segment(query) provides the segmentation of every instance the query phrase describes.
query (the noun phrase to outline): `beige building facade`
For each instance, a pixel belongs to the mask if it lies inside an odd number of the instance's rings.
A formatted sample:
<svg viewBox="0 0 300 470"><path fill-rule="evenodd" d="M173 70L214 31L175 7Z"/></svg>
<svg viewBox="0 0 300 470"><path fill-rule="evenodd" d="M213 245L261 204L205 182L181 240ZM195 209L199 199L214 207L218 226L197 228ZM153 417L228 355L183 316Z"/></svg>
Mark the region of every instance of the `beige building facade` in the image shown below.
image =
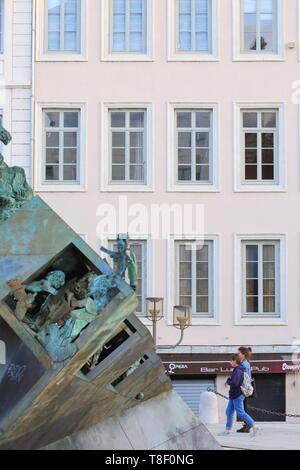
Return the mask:
<svg viewBox="0 0 300 470"><path fill-rule="evenodd" d="M178 389L196 412L200 391L210 386L221 388L229 355L240 344L252 345L260 390L256 405L290 412L299 410L299 366L292 362L300 335L300 223L298 213L300 200L299 159L300 35L299 2L294 0L39 0L34 2L34 33L35 55L32 71L34 86L33 158L31 171L34 190L98 251L101 243L112 244L118 226L110 224L105 235L103 217L128 213L129 229L140 267L138 291L141 316L145 314L144 301L147 296L163 296L165 317L158 325L158 343L164 345L176 343L179 333L172 325L172 311L175 304L192 305L193 323L186 331L182 345L163 356ZM157 222L152 211L160 211L161 220L172 219L172 209L176 219L190 220L188 209L201 214L201 230L188 229L185 223L181 234L171 226L168 241L156 236Z"/></svg>

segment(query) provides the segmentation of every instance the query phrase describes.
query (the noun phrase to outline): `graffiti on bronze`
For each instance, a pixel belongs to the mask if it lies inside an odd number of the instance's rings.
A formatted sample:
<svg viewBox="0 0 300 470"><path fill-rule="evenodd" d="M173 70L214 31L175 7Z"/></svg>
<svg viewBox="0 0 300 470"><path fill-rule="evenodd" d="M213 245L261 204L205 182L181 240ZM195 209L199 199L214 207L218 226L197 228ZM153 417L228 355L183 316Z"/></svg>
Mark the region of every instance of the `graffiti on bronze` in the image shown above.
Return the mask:
<svg viewBox="0 0 300 470"><path fill-rule="evenodd" d="M22 380L23 379L26 368L26 366L25 365L11 364L10 365L7 370L7 375L10 381L20 383Z"/></svg>

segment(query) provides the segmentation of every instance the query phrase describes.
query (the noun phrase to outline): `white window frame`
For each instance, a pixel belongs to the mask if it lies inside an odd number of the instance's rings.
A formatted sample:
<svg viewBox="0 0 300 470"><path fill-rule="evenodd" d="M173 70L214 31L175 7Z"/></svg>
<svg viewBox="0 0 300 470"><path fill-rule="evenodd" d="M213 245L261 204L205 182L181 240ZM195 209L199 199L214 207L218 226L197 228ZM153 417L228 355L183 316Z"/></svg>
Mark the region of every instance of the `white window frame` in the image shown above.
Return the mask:
<svg viewBox="0 0 300 470"><path fill-rule="evenodd" d="M36 136L34 150L34 190L41 192L82 192L86 191L87 171L87 115L87 102L37 102L35 109L35 134ZM78 109L80 113L79 130L80 128L79 150L79 176L78 183L67 182L61 183L49 183L44 181L43 173L44 159L40 157L43 153L44 131L44 125L43 121L44 111L49 109L58 110L67 110Z"/></svg>
<svg viewBox="0 0 300 470"><path fill-rule="evenodd" d="M219 3L220 0L211 0L212 3L211 8L211 19L212 19L210 27L211 33L211 51L207 52L203 51L179 51L177 47L178 32L177 9L177 0L168 0L168 10L167 14L168 20L168 61L189 61L196 62L201 61L219 61L219 23L218 19Z"/></svg>
<svg viewBox="0 0 300 470"><path fill-rule="evenodd" d="M154 61L154 4L153 0L148 0L146 1L145 36L145 52L132 52L128 51L124 52L113 52L111 47L112 43L112 34L113 30L112 19L112 13L111 0L101 0L101 20L100 35L101 48L100 61L114 61L118 62L127 61Z"/></svg>
<svg viewBox="0 0 300 470"><path fill-rule="evenodd" d="M243 52L242 49L243 20L241 6L241 0L232 0L233 4L233 61L281 61L285 60L284 47L284 20L283 15L284 13L282 0L277 0L277 52L262 52Z"/></svg>
<svg viewBox="0 0 300 470"><path fill-rule="evenodd" d="M87 0L81 0L80 23L80 43L78 52L70 51L48 51L47 48L47 2L36 0L35 4L36 12L36 61L64 62L71 61L88 61L87 50L87 37L88 25L87 4Z"/></svg>
<svg viewBox="0 0 300 470"><path fill-rule="evenodd" d="M235 251L235 325L287 325L286 296L286 292L288 283L287 276L287 234L236 234L234 237ZM279 312L278 316L272 316L268 314L257 314L253 313L249 314L244 314L244 307L243 268L244 261L243 256L243 246L245 242L273 242L279 242L279 265L277 275L279 302Z"/></svg>
<svg viewBox="0 0 300 470"><path fill-rule="evenodd" d="M3 10L3 50L0 54L0 76L5 82L9 83L13 81L13 26L13 9L14 5L12 1L3 0L4 7Z"/></svg>
<svg viewBox="0 0 300 470"><path fill-rule="evenodd" d="M5 23L6 4L5 0L0 0L0 17L1 15L0 22L0 29L1 27L0 34L0 57L4 55L5 47L5 32L6 30Z"/></svg>
<svg viewBox="0 0 300 470"><path fill-rule="evenodd" d="M178 281L177 270L177 247L178 243L191 243L200 244L206 241L208 242L212 242L212 248L213 252L212 257L213 279L212 282L213 286L212 291L213 299L212 297L213 310L212 314L208 316L202 315L192 316L192 326L204 325L209 326L216 326L220 325L219 299L220 295L219 288L220 290L220 248L220 234L206 234L203 236L198 236L186 234L184 237L177 237L176 235L172 235L168 241L166 253L167 259L167 267L169 275L167 277L167 323L169 326L173 325L173 306L178 304L178 290L177 285Z"/></svg>
<svg viewBox="0 0 300 470"><path fill-rule="evenodd" d="M167 159L167 188L168 192L219 192L219 135L219 107L217 103L193 102L168 102L168 135L167 140L168 144ZM211 174L212 172L211 182L178 182L177 153L176 130L177 132L176 117L176 111L185 110L212 110L211 128L212 135L211 150Z"/></svg>
<svg viewBox="0 0 300 470"><path fill-rule="evenodd" d="M151 103L123 102L103 103L101 105L102 128L101 137L101 154L100 177L100 191L117 192L153 192L152 181L154 166L154 156L152 152L152 147L153 137L152 133L153 125L153 111ZM145 150L144 148L146 161L145 168L145 182L141 184L132 182L119 182L113 183L111 180L111 159L110 136L110 111L119 110L145 110L146 116L144 127L146 135Z"/></svg>
<svg viewBox="0 0 300 470"><path fill-rule="evenodd" d="M286 192L286 180L285 135L285 121L284 117L285 113L285 105L282 103L260 102L247 102L243 103L234 103L234 107L233 111L234 117L233 135L234 143L234 192ZM242 137L243 131L242 112L243 110L250 111L259 110L277 110L277 123L278 129L277 134L278 138L277 159L277 169L275 164L274 173L276 177L277 174L277 181L268 183L256 181L244 180L244 159L242 149Z"/></svg>

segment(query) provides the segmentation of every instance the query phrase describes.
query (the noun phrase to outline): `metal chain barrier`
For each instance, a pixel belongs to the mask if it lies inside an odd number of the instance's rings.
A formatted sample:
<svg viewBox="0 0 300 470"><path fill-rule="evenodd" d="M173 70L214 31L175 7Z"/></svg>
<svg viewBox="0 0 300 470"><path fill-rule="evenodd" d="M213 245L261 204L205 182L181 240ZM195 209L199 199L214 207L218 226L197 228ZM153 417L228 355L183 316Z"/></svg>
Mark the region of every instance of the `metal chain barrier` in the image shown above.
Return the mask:
<svg viewBox="0 0 300 470"><path fill-rule="evenodd" d="M290 414L273 411L267 410L260 408L255 407L250 405L249 405L246 407L250 410L256 411L269 415L274 415L284 417L296 418L300 418L300 415L294 414ZM208 389L207 387L207 391L212 392L217 395L227 400L229 400L229 398L225 395L224 395L209 387Z"/></svg>

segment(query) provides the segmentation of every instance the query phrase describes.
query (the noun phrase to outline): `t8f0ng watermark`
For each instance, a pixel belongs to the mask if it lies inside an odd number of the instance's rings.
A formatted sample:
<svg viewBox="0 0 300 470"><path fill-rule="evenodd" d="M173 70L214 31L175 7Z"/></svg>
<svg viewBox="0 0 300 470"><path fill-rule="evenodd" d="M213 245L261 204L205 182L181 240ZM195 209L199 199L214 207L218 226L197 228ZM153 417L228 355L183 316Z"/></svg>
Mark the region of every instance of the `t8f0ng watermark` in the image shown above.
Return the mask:
<svg viewBox="0 0 300 470"><path fill-rule="evenodd" d="M128 233L136 238L144 234L148 234L154 240L168 240L173 236L183 239L194 236L198 238L204 235L204 206L201 204L189 204L169 203L158 204L154 203L149 205L138 203L129 204L127 196L122 196L117 199L117 204L102 204L98 206L96 216L100 219L97 225L97 235L100 240L105 236L118 233Z"/></svg>
<svg viewBox="0 0 300 470"><path fill-rule="evenodd" d="M0 340L0 365L5 365L6 363L6 346L4 342L5 341Z"/></svg>

